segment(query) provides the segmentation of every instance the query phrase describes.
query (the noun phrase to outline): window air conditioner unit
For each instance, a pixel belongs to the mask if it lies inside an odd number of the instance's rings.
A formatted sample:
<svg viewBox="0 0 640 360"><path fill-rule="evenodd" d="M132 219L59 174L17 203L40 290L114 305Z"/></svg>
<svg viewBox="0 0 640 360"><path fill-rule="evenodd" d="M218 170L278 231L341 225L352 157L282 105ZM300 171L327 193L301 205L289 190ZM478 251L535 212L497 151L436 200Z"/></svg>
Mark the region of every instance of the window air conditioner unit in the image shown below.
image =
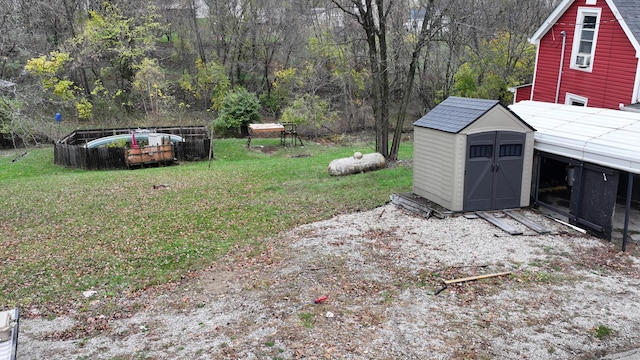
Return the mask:
<svg viewBox="0 0 640 360"><path fill-rule="evenodd" d="M591 55L578 55L576 58L576 65L581 68L586 68L590 66L591 62Z"/></svg>

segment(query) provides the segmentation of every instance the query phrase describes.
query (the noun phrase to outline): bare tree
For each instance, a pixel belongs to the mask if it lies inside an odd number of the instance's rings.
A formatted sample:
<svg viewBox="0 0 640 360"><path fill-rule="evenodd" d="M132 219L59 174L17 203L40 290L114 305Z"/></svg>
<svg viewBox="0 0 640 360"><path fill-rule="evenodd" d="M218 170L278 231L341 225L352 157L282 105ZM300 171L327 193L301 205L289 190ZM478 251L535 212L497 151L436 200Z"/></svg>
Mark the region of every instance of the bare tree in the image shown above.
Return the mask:
<svg viewBox="0 0 640 360"><path fill-rule="evenodd" d="M387 21L391 8L394 4L393 0L341 0L331 0L335 5L358 23L364 33L367 45L369 65L372 80L371 85L374 119L375 117L375 150L387 158L389 154L388 144L389 124L389 84L387 30Z"/></svg>
<svg viewBox="0 0 640 360"><path fill-rule="evenodd" d="M388 157L392 160L397 160L400 143L408 106L412 96L413 88L415 81L415 75L419 66L422 51L430 45L436 37L440 35L444 30L443 24L448 7L457 6L456 1L447 1L436 6L436 0L428 0L421 9L424 14L421 20L421 24L411 53L410 62L403 88L404 89L399 110L398 108L396 123L391 150Z"/></svg>
<svg viewBox="0 0 640 360"><path fill-rule="evenodd" d="M14 12L17 6L14 1L8 0L0 0L0 79L7 78L13 75L8 67L10 63L18 54L18 44L20 36L17 19L13 15Z"/></svg>

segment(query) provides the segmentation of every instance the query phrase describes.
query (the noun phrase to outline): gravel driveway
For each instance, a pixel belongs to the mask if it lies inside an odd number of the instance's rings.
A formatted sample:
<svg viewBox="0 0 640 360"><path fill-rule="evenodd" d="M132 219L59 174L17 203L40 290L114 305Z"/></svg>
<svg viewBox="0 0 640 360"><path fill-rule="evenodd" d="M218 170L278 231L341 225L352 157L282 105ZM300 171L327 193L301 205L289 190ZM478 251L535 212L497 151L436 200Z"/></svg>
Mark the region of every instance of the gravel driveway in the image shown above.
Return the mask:
<svg viewBox="0 0 640 360"><path fill-rule="evenodd" d="M640 266L633 243L628 253L618 253L619 245L584 235L527 209L520 213L552 230L544 236L525 229L524 235L510 236L482 219L469 219L462 216L424 219L390 204L370 211L339 216L326 221L309 224L267 239L251 248L239 249L204 271L190 274L182 281L114 300L99 291L75 310L54 319L44 319L40 309L25 309L20 330L19 359L438 359L596 359L640 346ZM443 290L443 280L510 271L509 275L452 284Z"/></svg>

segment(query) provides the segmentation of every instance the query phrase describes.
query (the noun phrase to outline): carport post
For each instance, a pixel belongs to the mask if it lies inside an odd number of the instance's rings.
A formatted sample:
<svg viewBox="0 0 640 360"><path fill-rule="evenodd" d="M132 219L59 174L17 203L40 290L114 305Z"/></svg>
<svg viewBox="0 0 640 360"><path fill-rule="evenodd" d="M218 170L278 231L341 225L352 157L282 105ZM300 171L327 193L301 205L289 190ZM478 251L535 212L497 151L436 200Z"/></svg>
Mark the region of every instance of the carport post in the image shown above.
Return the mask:
<svg viewBox="0 0 640 360"><path fill-rule="evenodd" d="M628 233L628 226L631 209L631 201L633 185L634 174L630 172L628 174L628 184L626 201L625 216L623 233L622 250L624 252L626 252L627 239Z"/></svg>
<svg viewBox="0 0 640 360"><path fill-rule="evenodd" d="M539 195L540 177L541 167L542 157L540 153L536 151L535 159L537 160L536 163L535 176L536 178L534 188L534 206L537 207L539 206Z"/></svg>

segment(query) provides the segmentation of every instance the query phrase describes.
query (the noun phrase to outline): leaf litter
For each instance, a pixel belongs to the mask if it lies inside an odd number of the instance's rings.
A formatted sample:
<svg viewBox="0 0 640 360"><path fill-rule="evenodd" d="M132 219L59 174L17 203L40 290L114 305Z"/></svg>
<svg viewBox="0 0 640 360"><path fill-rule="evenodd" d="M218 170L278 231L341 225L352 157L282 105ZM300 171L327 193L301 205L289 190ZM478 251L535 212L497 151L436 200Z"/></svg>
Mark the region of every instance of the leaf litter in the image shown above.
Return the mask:
<svg viewBox="0 0 640 360"><path fill-rule="evenodd" d="M192 272L178 282L152 287L117 299L99 292L82 303L64 306L55 319L45 318L41 309L24 309L18 353L20 359L62 358L121 359L213 359L473 359L496 358L558 359L596 359L640 344L640 312L636 311L640 296L640 267L634 243L628 253L618 253L618 245L575 232L532 211L524 210L525 215L551 229L551 234L506 236L483 219L470 219L460 216L443 219L424 219L389 204L370 211L338 216L332 219L302 226L248 247L238 247L204 271ZM443 280L508 271L511 275L449 285L443 292ZM597 329L604 326L612 332L606 337L598 337Z"/></svg>

